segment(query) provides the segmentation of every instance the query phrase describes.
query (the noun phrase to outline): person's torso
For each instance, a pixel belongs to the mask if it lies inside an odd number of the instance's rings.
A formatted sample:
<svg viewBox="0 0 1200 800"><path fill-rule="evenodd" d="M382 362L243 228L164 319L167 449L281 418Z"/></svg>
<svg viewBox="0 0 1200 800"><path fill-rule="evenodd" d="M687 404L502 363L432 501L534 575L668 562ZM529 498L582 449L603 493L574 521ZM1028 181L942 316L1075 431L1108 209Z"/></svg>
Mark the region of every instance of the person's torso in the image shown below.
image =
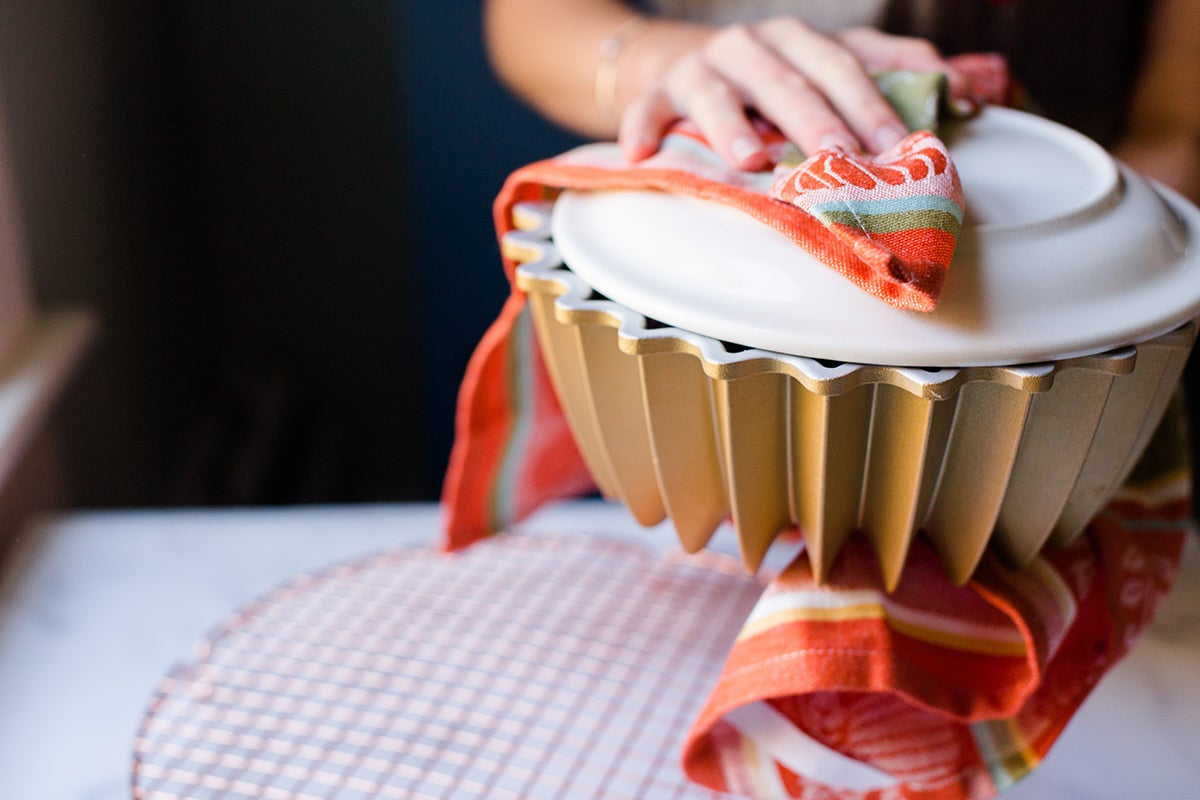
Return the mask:
<svg viewBox="0 0 1200 800"><path fill-rule="evenodd" d="M818 29L832 31L860 25L882 26L888 0L649 0L646 5L658 13L675 18L721 24L737 22L752 22L783 15L793 15L801 17Z"/></svg>

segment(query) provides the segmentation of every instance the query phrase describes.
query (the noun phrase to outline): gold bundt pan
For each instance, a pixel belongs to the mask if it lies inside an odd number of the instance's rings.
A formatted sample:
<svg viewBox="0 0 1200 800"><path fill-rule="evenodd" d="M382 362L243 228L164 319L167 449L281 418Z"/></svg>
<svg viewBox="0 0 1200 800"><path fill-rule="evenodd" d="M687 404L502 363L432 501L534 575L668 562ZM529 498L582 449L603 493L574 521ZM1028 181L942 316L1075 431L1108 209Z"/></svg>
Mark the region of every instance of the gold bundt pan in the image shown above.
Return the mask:
<svg viewBox="0 0 1200 800"><path fill-rule="evenodd" d="M506 255L520 261L516 285L528 295L537 335L564 413L596 482L604 496L622 501L643 526L671 519L685 550L700 550L721 523L731 516L746 567L754 572L778 533L794 524L802 530L815 575L822 580L848 535L859 530L873 543L887 587L896 586L912 539L920 531L940 555L950 578L966 583L988 546L1013 566L1025 566L1044 546L1066 544L1076 537L1121 484L1151 436L1172 394L1196 334L1195 322L1143 343L1092 356L1018 366L931 369L838 363L739 347L658 323L600 296L562 264L549 237L549 205L529 203L516 209L517 228L502 243Z"/></svg>

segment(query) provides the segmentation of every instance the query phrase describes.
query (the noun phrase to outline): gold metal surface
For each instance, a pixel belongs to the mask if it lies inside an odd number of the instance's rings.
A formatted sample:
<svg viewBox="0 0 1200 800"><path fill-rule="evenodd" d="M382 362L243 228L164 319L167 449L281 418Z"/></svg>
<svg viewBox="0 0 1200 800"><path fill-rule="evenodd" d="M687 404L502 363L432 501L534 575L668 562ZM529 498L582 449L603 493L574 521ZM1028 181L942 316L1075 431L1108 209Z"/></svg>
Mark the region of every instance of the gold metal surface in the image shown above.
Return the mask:
<svg viewBox="0 0 1200 800"><path fill-rule="evenodd" d="M613 468L613 478L621 497L639 523L648 526L662 522L666 514L657 483L647 428L645 407L640 388L638 359L621 352L616 346L616 332L612 327L592 325L575 328L579 336L581 357L586 367L586 378L591 407L602 435L602 445Z"/></svg>
<svg viewBox="0 0 1200 800"><path fill-rule="evenodd" d="M614 469L607 456L599 426L590 401L583 357L578 332L556 323L553 316L554 295L551 290L529 294L528 298L537 335L553 386L560 400L560 404L587 467L602 494L611 499L619 498Z"/></svg>
<svg viewBox="0 0 1200 800"><path fill-rule="evenodd" d="M655 468L666 511L673 522L684 549L692 553L705 546L717 528L731 514L720 466L724 461L718 454L710 381L695 358L685 354L666 353L639 358L641 384Z"/></svg>
<svg viewBox="0 0 1200 800"><path fill-rule="evenodd" d="M886 588L892 589L898 581L909 546L919 523L922 479L927 469L937 470L938 453L929 449L929 433L934 416L935 401L911 393L902 388L888 384L880 384L875 387L875 398L870 423L870 441L865 466L865 484L859 527L872 543L878 556Z"/></svg>
<svg viewBox="0 0 1200 800"><path fill-rule="evenodd" d="M1011 474L1033 395L995 383L977 382L964 386L960 392L935 491L922 528L941 555L946 572L955 583L962 584L969 579L992 536Z"/></svg>
<svg viewBox="0 0 1200 800"><path fill-rule="evenodd" d="M1096 429L1095 437L1077 481L1049 540L1051 546L1062 546L1076 538L1090 520L1104 505L1126 477L1144 448L1163 414L1181 374L1196 333L1196 322L1138 346L1135 368L1128 380L1114 380Z"/></svg>
<svg viewBox="0 0 1200 800"><path fill-rule="evenodd" d="M713 394L716 402L718 426L724 456L725 482L744 562L750 571L757 571L763 557L779 532L790 523L787 459L786 381L783 376L767 372L727 381L714 381Z"/></svg>
<svg viewBox="0 0 1200 800"><path fill-rule="evenodd" d="M989 547L1012 566L1025 566L1043 547L1066 544L1079 534L1125 478L1162 416L1196 335L1195 323L1136 346L1039 365L929 369L823 362L799 356L729 347L717 340L652 322L629 308L600 297L560 263L548 235L548 206L529 206L522 209L529 230L510 234L505 252L522 254L516 282L529 296L535 323L564 411L603 493L624 502L643 525L669 517L688 551L702 548L723 521L732 517L746 568L756 570L780 530L798 525L817 579L826 576L847 536L861 531L874 546L886 586L896 586L914 536L924 536L941 556L948 576L963 584Z"/></svg>
<svg viewBox="0 0 1200 800"><path fill-rule="evenodd" d="M803 531L809 556L816 579L823 581L845 539L858 525L870 428L861 422L870 418L875 392L872 386L861 386L839 395L823 395L793 387L790 393L791 408L790 443L791 507L792 517Z"/></svg>
<svg viewBox="0 0 1200 800"><path fill-rule="evenodd" d="M1067 369L1056 376L1057 391L1032 395L1031 405L996 526L995 545L1009 563L1024 567L1038 554L1050 536L1065 506L1093 443L1097 427L1113 382L1113 376L1104 372L1084 369Z"/></svg>

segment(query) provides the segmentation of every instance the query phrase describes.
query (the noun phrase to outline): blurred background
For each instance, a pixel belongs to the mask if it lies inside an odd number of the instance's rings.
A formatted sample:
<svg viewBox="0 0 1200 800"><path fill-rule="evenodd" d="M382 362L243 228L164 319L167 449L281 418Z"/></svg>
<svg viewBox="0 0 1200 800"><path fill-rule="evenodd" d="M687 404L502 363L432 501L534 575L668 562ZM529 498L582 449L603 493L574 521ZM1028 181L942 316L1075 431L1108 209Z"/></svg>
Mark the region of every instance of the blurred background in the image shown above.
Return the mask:
<svg viewBox="0 0 1200 800"><path fill-rule="evenodd" d="M37 307L85 306L98 313L102 329L59 405L53 429L62 503L78 507L356 502L437 498L452 438L454 398L470 351L498 310L506 291L491 222L491 202L509 171L578 143L518 104L494 80L483 53L480 0L107 0L6 0L0 4L0 93Z"/></svg>
<svg viewBox="0 0 1200 800"><path fill-rule="evenodd" d="M454 393L471 349L498 309L505 292L489 207L507 172L575 143L514 102L493 79L483 54L479 1L345 0L8 0L0 5L0 99L6 117L36 301L41 308L83 304L98 312L102 330L59 407L56 432L68 504L82 507L435 499L451 442Z"/></svg>

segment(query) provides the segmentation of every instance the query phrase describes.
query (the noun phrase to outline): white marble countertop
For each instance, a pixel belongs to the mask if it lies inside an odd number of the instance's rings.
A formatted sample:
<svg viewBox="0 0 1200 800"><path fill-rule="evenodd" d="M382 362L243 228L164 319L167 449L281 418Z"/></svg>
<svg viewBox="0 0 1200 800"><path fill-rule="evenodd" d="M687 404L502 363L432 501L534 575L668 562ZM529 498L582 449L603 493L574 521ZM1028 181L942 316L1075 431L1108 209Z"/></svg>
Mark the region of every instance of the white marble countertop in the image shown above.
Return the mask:
<svg viewBox="0 0 1200 800"><path fill-rule="evenodd" d="M132 742L147 703L167 670L190 657L193 644L234 610L295 575L391 547L432 541L439 514L432 504L219 511L136 511L79 513L46 520L26 528L0 574L0 799L18 800L129 800ZM1134 652L1103 681L1036 774L1003 796L1008 800L1174 800L1200 796L1200 548L1192 537L1181 577L1153 628ZM526 532L590 532L670 546L671 533L664 527L642 532L620 507L590 502L550 508L525 525Z"/></svg>

